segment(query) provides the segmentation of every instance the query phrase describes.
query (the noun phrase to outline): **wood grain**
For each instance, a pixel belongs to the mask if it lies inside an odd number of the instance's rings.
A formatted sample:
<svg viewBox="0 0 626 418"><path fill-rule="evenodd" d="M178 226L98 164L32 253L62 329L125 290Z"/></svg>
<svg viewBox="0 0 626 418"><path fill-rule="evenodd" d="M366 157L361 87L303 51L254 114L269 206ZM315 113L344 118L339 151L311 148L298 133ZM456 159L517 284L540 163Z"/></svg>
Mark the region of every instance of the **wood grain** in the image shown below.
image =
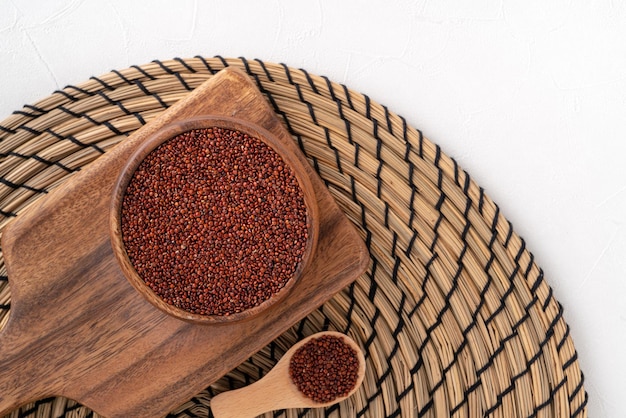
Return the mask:
<svg viewBox="0 0 626 418"><path fill-rule="evenodd" d="M24 403L47 396L60 395L74 399L107 417L149 417L162 416L228 372L331 297L361 274L369 261L367 250L355 229L338 207L320 179L307 163L307 173L315 190L319 211L319 237L313 258L287 298L248 320L225 324L197 324L174 317L157 308L136 291L122 272L113 251L109 231L109 211L116 180L127 161L143 141L168 124L199 115L223 115L250 121L270 131L305 164L305 159L266 101L245 74L237 70L226 69L208 81L157 118L24 212L4 229L2 247L12 292L12 307L7 325L0 334L0 415Z"/></svg>

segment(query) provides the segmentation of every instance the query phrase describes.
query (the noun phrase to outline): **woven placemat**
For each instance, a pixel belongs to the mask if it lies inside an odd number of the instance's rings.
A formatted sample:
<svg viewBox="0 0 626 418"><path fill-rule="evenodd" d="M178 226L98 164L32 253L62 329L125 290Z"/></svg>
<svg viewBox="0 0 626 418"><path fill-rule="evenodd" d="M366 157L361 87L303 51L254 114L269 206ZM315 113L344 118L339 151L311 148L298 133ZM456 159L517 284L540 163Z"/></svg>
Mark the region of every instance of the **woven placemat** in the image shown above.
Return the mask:
<svg viewBox="0 0 626 418"><path fill-rule="evenodd" d="M210 417L210 398L218 392L246 385L264 375L290 346L308 334L329 329L349 334L366 352L367 374L363 385L354 397L326 410L292 410L266 415L293 417L587 417L587 395L583 387L583 378L562 309L524 242L485 193L456 162L402 118L366 97L330 80L279 64L271 64L256 60L195 57L160 61L112 72L60 90L33 105L28 105L0 123L0 229L28 206L94 160L226 66L236 66L247 72L265 95L351 221L358 227L372 255L368 271L349 287L225 377L169 414L173 417ZM62 398L48 398L23 407L10 417L80 417L97 415L75 402ZM2 265L0 269L0 328L6 322L10 309L10 281Z"/></svg>

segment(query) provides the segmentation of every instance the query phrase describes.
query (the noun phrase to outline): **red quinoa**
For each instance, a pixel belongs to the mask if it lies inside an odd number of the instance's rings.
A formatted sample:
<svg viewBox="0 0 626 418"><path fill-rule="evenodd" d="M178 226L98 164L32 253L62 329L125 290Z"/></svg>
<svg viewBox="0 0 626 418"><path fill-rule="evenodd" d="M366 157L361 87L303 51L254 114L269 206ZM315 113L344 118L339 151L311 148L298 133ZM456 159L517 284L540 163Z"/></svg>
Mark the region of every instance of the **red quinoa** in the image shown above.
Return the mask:
<svg viewBox="0 0 626 418"><path fill-rule="evenodd" d="M306 343L295 352L290 361L289 370L290 377L300 392L317 403L326 403L331 402L338 398L346 396L356 385L360 363L356 351L340 337L325 335L318 338L314 338Z"/></svg>
<svg viewBox="0 0 626 418"><path fill-rule="evenodd" d="M152 290L167 303L195 314L224 316L244 311L259 305L281 290L293 276L304 254L308 233L304 197L293 171L272 148L260 140L238 131L219 128L209 128L189 131L170 139L148 154L136 170L124 194L121 217L122 239L130 260L139 275Z"/></svg>

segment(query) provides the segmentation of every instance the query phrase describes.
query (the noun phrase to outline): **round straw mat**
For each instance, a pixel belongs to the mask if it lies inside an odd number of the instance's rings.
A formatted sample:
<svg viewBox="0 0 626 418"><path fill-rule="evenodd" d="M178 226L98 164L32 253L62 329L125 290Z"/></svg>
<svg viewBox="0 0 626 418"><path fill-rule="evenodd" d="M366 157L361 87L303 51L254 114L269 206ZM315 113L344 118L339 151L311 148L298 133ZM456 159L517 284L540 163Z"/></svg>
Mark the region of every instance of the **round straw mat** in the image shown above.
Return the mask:
<svg viewBox="0 0 626 418"><path fill-rule="evenodd" d="M301 70L255 60L195 57L155 62L109 73L63 89L0 122L0 229L27 207L187 94L225 66L236 66L247 72L263 92L351 221L357 226L372 255L368 271L353 284L229 374L172 412L170 417L210 417L210 399L216 393L248 384L264 375L290 346L306 335L331 328L352 336L366 352L367 374L363 385L353 397L327 410L290 410L266 416L305 417L587 417L587 398L575 349L560 305L528 249L496 205L457 163L396 113L345 86ZM23 407L11 417L80 417L96 415L72 400L51 397ZM0 327L6 322L10 306L10 281L3 267L0 271Z"/></svg>

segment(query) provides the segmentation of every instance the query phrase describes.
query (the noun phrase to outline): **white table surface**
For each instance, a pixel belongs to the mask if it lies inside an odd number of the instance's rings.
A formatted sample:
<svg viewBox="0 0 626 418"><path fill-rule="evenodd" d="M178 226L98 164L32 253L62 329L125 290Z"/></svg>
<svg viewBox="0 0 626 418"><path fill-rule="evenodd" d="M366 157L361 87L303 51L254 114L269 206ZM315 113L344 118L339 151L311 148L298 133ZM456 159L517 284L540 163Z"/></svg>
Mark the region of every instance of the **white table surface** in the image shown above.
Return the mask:
<svg viewBox="0 0 626 418"><path fill-rule="evenodd" d="M626 166L623 161L626 154L626 1L525 1L481 0L470 2L440 1L251 1L77 0L34 1L0 0L0 119L66 85L130 65L193 55L258 58L268 62L281 62L345 84L400 114L458 161L488 193L526 242L563 305L586 380L590 416L626 417Z"/></svg>

